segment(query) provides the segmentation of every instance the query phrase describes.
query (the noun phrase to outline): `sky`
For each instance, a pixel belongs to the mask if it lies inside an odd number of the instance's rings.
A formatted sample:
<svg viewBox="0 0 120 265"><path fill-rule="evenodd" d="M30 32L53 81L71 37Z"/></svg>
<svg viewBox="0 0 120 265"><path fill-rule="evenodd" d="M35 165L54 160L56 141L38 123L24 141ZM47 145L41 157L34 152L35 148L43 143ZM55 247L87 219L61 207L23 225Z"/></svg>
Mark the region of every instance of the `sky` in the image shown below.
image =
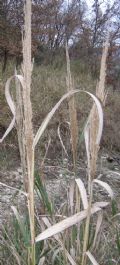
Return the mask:
<svg viewBox="0 0 120 265"><path fill-rule="evenodd" d="M86 2L89 8L90 7L91 7L94 1L92 0L86 0ZM110 4L110 6L113 2L113 0L105 0L105 2ZM102 6L103 10L104 8L104 3ZM101 2L102 2L102 1L101 0Z"/></svg>
<svg viewBox="0 0 120 265"><path fill-rule="evenodd" d="M91 7L94 1L95 0L86 0L86 2L89 8L90 7ZM106 3L112 4L113 2L113 0L105 0ZM103 10L104 8L104 3L102 6ZM66 0L66 2L70 1L69 2L72 0ZM101 0L101 2L102 2L102 1Z"/></svg>

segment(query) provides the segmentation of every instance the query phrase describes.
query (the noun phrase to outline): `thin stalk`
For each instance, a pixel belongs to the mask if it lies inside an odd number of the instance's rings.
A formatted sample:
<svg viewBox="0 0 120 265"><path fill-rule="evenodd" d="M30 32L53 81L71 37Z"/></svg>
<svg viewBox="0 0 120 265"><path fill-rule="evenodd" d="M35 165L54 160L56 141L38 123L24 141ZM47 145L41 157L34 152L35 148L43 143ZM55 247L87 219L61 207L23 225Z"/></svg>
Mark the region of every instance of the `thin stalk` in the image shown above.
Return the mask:
<svg viewBox="0 0 120 265"><path fill-rule="evenodd" d="M83 249L82 257L82 261L81 265L86 265L87 259L86 253L88 245L89 233L90 220L91 212L92 199L93 195L93 189L92 184L91 182L90 191L90 195L88 208L88 212L86 221L85 230L84 236Z"/></svg>
<svg viewBox="0 0 120 265"><path fill-rule="evenodd" d="M26 0L25 7L24 5L25 21L24 27L23 42L23 65L22 67L24 80L23 97L24 120L24 126L23 124L24 134L24 140L26 156L26 173L24 177L26 180L23 182L26 183L25 187L26 191L28 194L28 203L29 219L30 223L31 243L30 264L31 265L35 265L35 235L34 214L34 150L32 146L33 146L33 135L32 114L32 108L30 96L31 92L31 76L32 72L31 53L31 0Z"/></svg>
<svg viewBox="0 0 120 265"><path fill-rule="evenodd" d="M72 148L73 161L75 174L76 176L76 167L77 155L77 151L78 135L78 128L77 113L75 99L74 94L69 100L68 102L69 108L70 125L71 140ZM67 70L67 79L66 77L67 85L67 91L69 92L73 90L74 88L74 86L71 74L70 61L68 49L67 42L66 45L66 54Z"/></svg>

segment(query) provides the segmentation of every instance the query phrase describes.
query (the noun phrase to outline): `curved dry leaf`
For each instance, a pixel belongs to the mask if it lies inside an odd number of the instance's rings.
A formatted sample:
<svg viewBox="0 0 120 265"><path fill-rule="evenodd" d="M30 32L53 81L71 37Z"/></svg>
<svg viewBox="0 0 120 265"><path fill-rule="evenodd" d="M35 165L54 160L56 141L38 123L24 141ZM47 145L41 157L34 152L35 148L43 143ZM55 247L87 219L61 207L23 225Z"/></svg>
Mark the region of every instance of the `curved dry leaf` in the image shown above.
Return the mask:
<svg viewBox="0 0 120 265"><path fill-rule="evenodd" d="M114 198L114 194L111 188L107 183L97 179L95 179L94 178L93 183L96 183L103 187L105 190L106 188L106 190L110 196L112 200Z"/></svg>
<svg viewBox="0 0 120 265"><path fill-rule="evenodd" d="M60 239L59 235L54 235L54 237L64 251L69 261L72 265L77 265L69 253ZM49 221L47 217L43 217L42 219L44 223L45 223L47 227L51 227L51 223Z"/></svg>
<svg viewBox="0 0 120 265"><path fill-rule="evenodd" d="M46 239L57 234L58 233L59 233L72 226L80 222L86 218L88 213L87 210L83 210L85 211L82 211L70 217L66 218L66 219L61 221L58 223L47 229L39 235L36 237L35 241L38 242L42 240ZM100 208L93 205L91 209L91 215L101 210Z"/></svg>
<svg viewBox="0 0 120 265"><path fill-rule="evenodd" d="M82 201L84 209L84 210L88 208L88 201L87 194L83 181L79 178L77 179L75 179L75 181L79 189Z"/></svg>
<svg viewBox="0 0 120 265"><path fill-rule="evenodd" d="M15 105L10 94L10 84L13 78L13 76L9 78L6 83L5 88L5 96L8 104L13 115L15 115Z"/></svg>
<svg viewBox="0 0 120 265"><path fill-rule="evenodd" d="M6 131L0 140L0 143L2 143L2 142L13 128L15 123L15 105L10 94L10 84L13 78L13 76L9 78L6 83L5 88L5 94L7 102L13 115L13 118L11 122Z"/></svg>
<svg viewBox="0 0 120 265"><path fill-rule="evenodd" d="M5 87L5 96L9 107L13 115L13 118L10 124L4 134L0 140L0 143L4 142L3 141L13 128L15 124L16 115L15 104L13 100L12 99L10 92L10 85L11 81L15 78L19 78L18 79L20 82L23 88L24 85L23 78L21 75L13 75L15 76L11 76L7 81Z"/></svg>
<svg viewBox="0 0 120 265"><path fill-rule="evenodd" d="M100 265L98 263L90 252L91 251L87 251L86 254L89 258L93 265Z"/></svg>
<svg viewBox="0 0 120 265"><path fill-rule="evenodd" d="M85 92L90 95L95 103L97 108L99 120L99 125L97 137L96 142L97 145L99 145L101 139L103 128L103 112L100 101L98 99L96 96L89 92ZM89 126L89 118L88 121L85 127L85 131L87 126L88 128Z"/></svg>
<svg viewBox="0 0 120 265"><path fill-rule="evenodd" d="M120 217L120 213L118 213L114 215L111 219L112 220L117 217Z"/></svg>
<svg viewBox="0 0 120 265"><path fill-rule="evenodd" d="M68 98L77 93L85 93L92 97L92 98L96 105L98 111L99 121L99 125L97 137L96 143L99 144L102 134L103 124L103 113L101 105L99 101L96 96L95 96L91 93L87 91L81 90L75 90L71 91L62 96L62 97L58 102L52 109L48 114L42 123L37 132L34 139L33 143L33 147L34 149L42 135L51 119L55 113L56 111L60 106L63 101Z"/></svg>
<svg viewBox="0 0 120 265"><path fill-rule="evenodd" d="M0 140L0 143L4 142L3 141L13 128L15 124L15 116L14 116L9 126Z"/></svg>

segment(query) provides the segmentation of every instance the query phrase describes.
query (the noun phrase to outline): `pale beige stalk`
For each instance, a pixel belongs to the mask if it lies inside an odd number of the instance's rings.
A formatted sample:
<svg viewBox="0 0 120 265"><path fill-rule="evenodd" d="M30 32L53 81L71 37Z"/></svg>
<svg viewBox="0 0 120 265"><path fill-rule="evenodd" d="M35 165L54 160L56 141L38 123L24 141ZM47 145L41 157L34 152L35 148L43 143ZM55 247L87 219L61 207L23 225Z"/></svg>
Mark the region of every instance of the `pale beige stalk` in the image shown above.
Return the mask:
<svg viewBox="0 0 120 265"><path fill-rule="evenodd" d="M69 110L70 124L71 138L72 146L73 160L74 164L74 168L75 168L77 157L77 150L78 134L78 129L77 114L75 100L74 94L69 100L68 102L69 106ZM68 92L73 90L74 88L73 81L72 81L70 65L70 60L68 51L68 47L66 43L66 53L67 69L67 88Z"/></svg>
<svg viewBox="0 0 120 265"><path fill-rule="evenodd" d="M26 159L27 173L25 177L27 178L25 182L27 184L25 188L28 193L28 206L30 223L31 239L32 248L31 255L31 259L32 265L36 264L35 263L35 244L34 219L34 150L32 146L33 146L33 136L32 115L32 108L30 96L31 90L31 75L32 71L31 52L31 0L26 0L25 7L24 5L25 20L23 36L23 63L22 67L24 83L23 84L23 94L22 92L23 97L24 117L24 141L25 145Z"/></svg>
<svg viewBox="0 0 120 265"><path fill-rule="evenodd" d="M88 179L89 191L90 194L88 212L86 222L84 237L83 250L82 261L82 265L86 265L87 259L86 253L88 245L89 232L90 218L90 214L92 198L92 181L95 177L96 173L97 162L99 147L100 142L98 143L96 139L97 139L98 129L99 124L98 111L95 105L94 103L89 116L88 124L89 122L88 141L89 141L88 146L88 175L89 181ZM106 62L107 58L108 50L109 37L107 37L103 50L101 62L100 77L99 82L97 86L96 92L96 96L99 98L103 105L105 105L106 93L105 88L106 68Z"/></svg>
<svg viewBox="0 0 120 265"><path fill-rule="evenodd" d="M99 145L97 144L96 143L96 139L98 128L98 122L99 124L98 117L98 113L95 105L94 104L90 114L90 171L89 173L92 178L94 178L96 173L96 168L98 153L99 149ZM98 82L96 90L96 96L99 98L103 105L105 105L106 96L107 94L105 88L106 69L106 63L108 51L108 47L109 37L107 37L107 39L103 48L102 58L101 60L100 77L99 82Z"/></svg>
<svg viewBox="0 0 120 265"><path fill-rule="evenodd" d="M25 190L27 190L27 180L26 171L27 167L26 162L26 155L24 137L24 120L23 105L22 88L22 87L17 77L16 78L15 81L16 85L16 115L17 131L18 138L19 150L20 154L21 162L22 171L23 179ZM17 74L17 72L15 70L15 77Z"/></svg>

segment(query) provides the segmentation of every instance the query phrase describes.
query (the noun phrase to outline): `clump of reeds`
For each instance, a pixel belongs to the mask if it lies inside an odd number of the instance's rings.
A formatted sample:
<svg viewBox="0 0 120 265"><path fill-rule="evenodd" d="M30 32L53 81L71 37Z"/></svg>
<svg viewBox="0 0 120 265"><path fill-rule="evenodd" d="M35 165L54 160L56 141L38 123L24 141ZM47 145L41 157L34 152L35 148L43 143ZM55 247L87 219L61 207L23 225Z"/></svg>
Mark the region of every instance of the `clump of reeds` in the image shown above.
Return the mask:
<svg viewBox="0 0 120 265"><path fill-rule="evenodd" d="M110 203L106 202L92 202L92 188L95 182L104 187L113 199L113 192L107 184L94 178L95 176L97 155L102 134L103 124L103 113L101 105L97 97L87 91L73 90L73 86L70 68L70 63L68 49L66 46L67 68L67 83L68 93L63 96L46 117L39 128L35 136L33 135L32 114L32 109L30 96L31 90L31 75L32 71L31 52L31 0L26 0L25 7L25 22L23 38L23 56L22 75L17 75L13 76L20 81L20 86L16 80L17 94L17 118L15 105L10 95L9 88L12 77L7 81L6 88L6 94L7 100L13 114L13 119L1 142L14 126L15 121L17 119L19 144L22 162L25 191L26 191L29 217L31 241L28 250L28 264L32 265L36 265L35 254L35 249L37 242L41 242L43 240L48 240L52 237L49 245L50 251L55 245L54 241L58 243L58 247L53 254L53 264L58 254L62 252L62 258L67 263L68 262L73 265L78 264L86 265L87 256L93 264L98 264L91 252L94 248L99 229L101 222L101 215L98 215L98 222L95 231L95 235L91 247L88 246L90 217L97 213L102 212L100 211ZM34 154L36 146L51 119L61 104L65 99L69 99L70 126L71 132L72 146L74 165L75 167L77 156L77 141L78 135L76 110L74 96L77 93L85 93L93 99L94 104L85 127L84 132L88 163L89 194L88 195L83 182L80 178L74 180L79 191L80 202L79 205L75 206L74 197L74 185L70 187L69 200L70 217L63 216L62 212L59 216L61 218L56 222L58 220L58 216L54 215L54 218L46 216L37 217L42 232L35 237L35 224L34 220L35 216L34 207L34 178L35 174L34 169ZM105 96L104 84L105 80L105 70L108 42L107 42L103 53L101 67L100 81L97 90L97 95L103 103L104 102ZM38 264L46 264L46 243L41 254ZM14 206L12 208L24 235L23 226L18 213ZM37 182L37 189L46 195L44 188L38 177ZM47 196L43 196L46 201L47 197L48 207L51 209ZM21 264L18 255L17 258L18 264ZM62 235L65 230L66 231L67 236ZM75 237L72 236L75 231ZM81 240L81 232L83 236Z"/></svg>

